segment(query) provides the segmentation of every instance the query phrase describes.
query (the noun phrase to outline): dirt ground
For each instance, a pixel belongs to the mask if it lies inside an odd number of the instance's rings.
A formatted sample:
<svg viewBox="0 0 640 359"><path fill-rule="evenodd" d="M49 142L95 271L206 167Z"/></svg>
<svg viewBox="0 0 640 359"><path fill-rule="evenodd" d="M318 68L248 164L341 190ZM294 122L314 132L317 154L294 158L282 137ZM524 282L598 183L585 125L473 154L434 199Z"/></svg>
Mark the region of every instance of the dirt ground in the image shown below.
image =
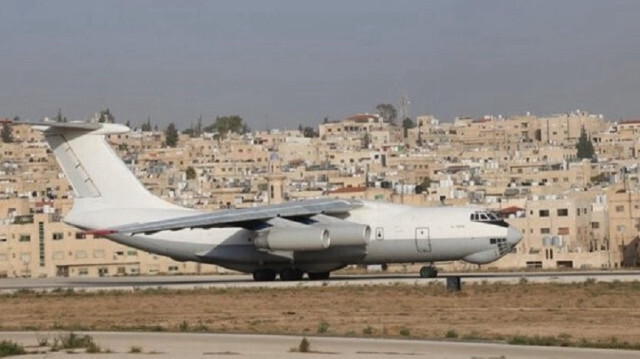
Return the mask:
<svg viewBox="0 0 640 359"><path fill-rule="evenodd" d="M43 293L23 292L0 296L0 330L112 330L191 331L387 337L491 339L508 339L516 335L565 337L574 340L640 342L640 283L604 283L587 282L576 284L468 284L462 292L450 293L441 285L405 285L335 286L274 289L263 288L251 289L142 290L133 292L118 291L94 293L72 292Z"/></svg>

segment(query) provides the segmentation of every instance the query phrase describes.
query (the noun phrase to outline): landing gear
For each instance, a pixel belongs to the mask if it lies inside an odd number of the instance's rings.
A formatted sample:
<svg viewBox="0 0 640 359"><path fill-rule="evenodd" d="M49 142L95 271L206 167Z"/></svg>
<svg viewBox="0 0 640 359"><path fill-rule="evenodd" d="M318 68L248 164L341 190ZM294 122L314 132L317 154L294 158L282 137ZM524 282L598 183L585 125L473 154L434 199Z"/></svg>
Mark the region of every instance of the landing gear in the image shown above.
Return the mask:
<svg viewBox="0 0 640 359"><path fill-rule="evenodd" d="M434 266L424 266L420 269L419 273L421 278L433 278L437 277L438 273L438 269Z"/></svg>
<svg viewBox="0 0 640 359"><path fill-rule="evenodd" d="M253 277L254 281L273 281L276 277L276 273L274 270L268 269L258 269L253 272Z"/></svg>
<svg viewBox="0 0 640 359"><path fill-rule="evenodd" d="M330 272L326 271L328 272L309 272L308 274L308 278L311 280L324 280L329 279L330 275Z"/></svg>
<svg viewBox="0 0 640 359"><path fill-rule="evenodd" d="M297 281L302 279L304 273L301 270L293 268L285 268L287 269L283 269L280 273L280 279L284 281Z"/></svg>

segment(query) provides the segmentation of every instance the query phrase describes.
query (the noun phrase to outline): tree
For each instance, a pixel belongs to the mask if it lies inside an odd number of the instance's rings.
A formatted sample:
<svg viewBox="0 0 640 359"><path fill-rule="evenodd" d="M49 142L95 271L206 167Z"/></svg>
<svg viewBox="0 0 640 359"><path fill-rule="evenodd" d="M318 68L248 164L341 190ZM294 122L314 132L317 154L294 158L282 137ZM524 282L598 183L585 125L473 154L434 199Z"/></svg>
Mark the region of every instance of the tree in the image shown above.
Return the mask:
<svg viewBox="0 0 640 359"><path fill-rule="evenodd" d="M168 126L165 131L165 145L168 147L176 147L178 142L178 132L173 122L168 125Z"/></svg>
<svg viewBox="0 0 640 359"><path fill-rule="evenodd" d="M302 127L304 126L300 125L299 126L298 130L302 133L304 137L309 138L317 137L319 135L318 134L313 127L309 126Z"/></svg>
<svg viewBox="0 0 640 359"><path fill-rule="evenodd" d="M3 143L13 143L14 141L13 134L13 130L11 126L7 123L4 123L0 132L0 139L1 139Z"/></svg>
<svg viewBox="0 0 640 359"><path fill-rule="evenodd" d="M57 122L67 122L67 120L66 116L63 116L61 110L62 109L59 109L55 117L54 116L54 121Z"/></svg>
<svg viewBox="0 0 640 359"><path fill-rule="evenodd" d="M246 125L241 117L236 115L229 116L217 117L212 125L207 126L202 130L205 132L210 132L208 133L217 132L221 137L225 137L229 133L235 133L242 134L246 133L250 131L249 127Z"/></svg>
<svg viewBox="0 0 640 359"><path fill-rule="evenodd" d="M100 111L98 119L99 124L100 123L115 123L115 118L111 113L109 109L107 107L107 109Z"/></svg>
<svg viewBox="0 0 640 359"><path fill-rule="evenodd" d="M379 104L375 107L378 112L378 113L385 121L391 123L389 124L395 125L395 120L397 116L397 112L395 108L392 104Z"/></svg>
<svg viewBox="0 0 640 359"><path fill-rule="evenodd" d="M313 127L308 126L304 128L303 135L308 138L318 137L319 134L318 133Z"/></svg>
<svg viewBox="0 0 640 359"><path fill-rule="evenodd" d="M202 115L200 115L197 120L196 125L194 129L193 137L198 137L202 135Z"/></svg>
<svg viewBox="0 0 640 359"><path fill-rule="evenodd" d="M152 131L151 122L150 117L148 117L147 122L143 123L141 127L141 131L145 132L149 132Z"/></svg>
<svg viewBox="0 0 640 359"><path fill-rule="evenodd" d="M421 194L425 192L429 193L428 192L428 189L430 186L431 185L431 181L429 177L424 177L422 181L415 187L415 193L417 194Z"/></svg>
<svg viewBox="0 0 640 359"><path fill-rule="evenodd" d="M587 135L586 130L584 126L582 126L580 136L577 144L576 145L577 153L577 157L581 159L590 159L594 158L595 152L593 144Z"/></svg>
<svg viewBox="0 0 640 359"><path fill-rule="evenodd" d="M186 178L187 180L191 180L196 178L196 172L194 168L190 166L186 168Z"/></svg>
<svg viewBox="0 0 640 359"><path fill-rule="evenodd" d="M402 125L404 132L404 138L407 138L408 136L408 130L415 127L415 123L409 118L408 117L403 120Z"/></svg>
<svg viewBox="0 0 640 359"><path fill-rule="evenodd" d="M202 116L200 116L197 121L195 127L194 126L192 121L190 128L186 129L182 132L183 134L188 135L193 138L199 137L202 133Z"/></svg>

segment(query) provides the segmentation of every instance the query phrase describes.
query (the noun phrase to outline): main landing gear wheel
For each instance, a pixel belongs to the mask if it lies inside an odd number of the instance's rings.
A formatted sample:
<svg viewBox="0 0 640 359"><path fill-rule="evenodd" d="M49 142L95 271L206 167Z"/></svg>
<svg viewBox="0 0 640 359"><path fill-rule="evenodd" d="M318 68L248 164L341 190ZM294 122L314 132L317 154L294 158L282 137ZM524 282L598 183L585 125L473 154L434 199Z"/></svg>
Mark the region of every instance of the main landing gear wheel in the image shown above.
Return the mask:
<svg viewBox="0 0 640 359"><path fill-rule="evenodd" d="M421 278L433 278L437 277L438 273L438 271L436 267L432 266L424 266L420 269L419 273Z"/></svg>
<svg viewBox="0 0 640 359"><path fill-rule="evenodd" d="M276 273L274 270L268 269L258 269L253 272L253 279L256 281L273 281L276 277Z"/></svg>
<svg viewBox="0 0 640 359"><path fill-rule="evenodd" d="M326 271L328 272L309 272L308 274L308 278L311 280L324 280L329 279L330 275L330 272Z"/></svg>
<svg viewBox="0 0 640 359"><path fill-rule="evenodd" d="M283 269L280 273L280 279L284 281L297 281L302 279L304 273L300 270L291 268L286 268L288 269Z"/></svg>

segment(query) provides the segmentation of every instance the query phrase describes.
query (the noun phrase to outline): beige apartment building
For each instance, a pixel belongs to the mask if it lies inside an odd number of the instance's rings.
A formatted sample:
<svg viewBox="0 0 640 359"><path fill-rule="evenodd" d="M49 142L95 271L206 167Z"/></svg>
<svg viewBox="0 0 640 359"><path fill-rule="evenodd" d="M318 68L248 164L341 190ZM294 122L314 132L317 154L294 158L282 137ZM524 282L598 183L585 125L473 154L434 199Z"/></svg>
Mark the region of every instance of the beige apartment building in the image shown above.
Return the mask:
<svg viewBox="0 0 640 359"><path fill-rule="evenodd" d="M527 115L508 118L487 116L481 119L461 118L452 123L441 123L432 116L420 116L404 138L402 129L385 124L378 115L363 114L319 125L319 137L305 138L298 130L271 130L219 138L207 133L197 137L180 135L178 148L163 148L164 132L138 132L111 136L107 139L148 189L167 200L186 206L211 210L250 207L283 201L326 196L353 199L381 200L418 206L471 205L494 209L523 231L524 239L511 255L484 267L499 268L610 268L640 264L639 235L640 212L636 213L637 163L639 122L609 123L600 116L575 111L567 114L542 117ZM59 221L72 205L72 191L38 132L27 126L14 126L15 144L1 144L0 195L0 276L32 276L127 275L169 273L210 273L222 270L214 266L177 262L124 247L104 239L88 237ZM583 126L593 139L599 162L575 161L575 143ZM430 183L423 193L416 193L416 184ZM450 268L476 268L462 263L453 263ZM278 160L276 172L273 166L274 157Z"/></svg>

